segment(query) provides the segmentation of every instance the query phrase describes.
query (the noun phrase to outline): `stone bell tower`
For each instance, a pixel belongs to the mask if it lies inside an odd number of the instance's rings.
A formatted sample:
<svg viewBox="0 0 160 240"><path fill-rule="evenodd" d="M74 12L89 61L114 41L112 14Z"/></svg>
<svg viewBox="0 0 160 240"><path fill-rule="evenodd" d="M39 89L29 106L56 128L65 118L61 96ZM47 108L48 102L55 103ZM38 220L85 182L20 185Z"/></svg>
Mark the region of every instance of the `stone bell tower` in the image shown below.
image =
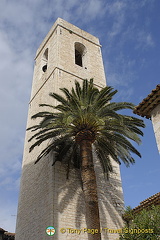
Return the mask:
<svg viewBox="0 0 160 240"><path fill-rule="evenodd" d="M79 234L70 230L72 229L82 229L86 228L85 215L85 205L79 175L76 169L72 169L68 181L66 178L66 169L64 165L58 162L52 167L53 157L48 156L40 161L35 165L34 163L38 154L43 149L44 145L37 147L29 154L29 148L31 145L28 141L32 133L27 130L25 141L20 192L16 231L16 240L36 240L40 239L47 240L47 239L62 240L66 239L71 240L83 240L88 239L87 233L83 231ZM31 116L40 111L39 104L44 103L56 104L49 96L50 91L59 93L59 88L71 88L76 80L80 82L84 79L94 78L94 83L100 88L105 86L106 82L101 52L101 46L98 39L90 34L63 20L58 18L38 49L36 54L32 90L29 106L27 128L35 125L36 120L31 120ZM100 166L95 158L95 169L97 177L99 204L101 223L101 227L116 231L122 227L122 222L121 215L123 207L123 198L119 166L113 163L115 172L111 177L109 181L105 180ZM106 229L102 229L102 239L116 239L118 235ZM52 236L46 235L46 228L53 225L57 232Z"/></svg>

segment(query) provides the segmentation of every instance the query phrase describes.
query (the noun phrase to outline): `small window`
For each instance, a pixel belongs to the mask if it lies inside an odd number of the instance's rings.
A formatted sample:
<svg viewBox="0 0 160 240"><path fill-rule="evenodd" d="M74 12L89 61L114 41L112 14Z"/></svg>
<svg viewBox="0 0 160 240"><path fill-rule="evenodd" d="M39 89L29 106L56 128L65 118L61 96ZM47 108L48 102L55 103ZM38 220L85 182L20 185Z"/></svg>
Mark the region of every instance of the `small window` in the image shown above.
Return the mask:
<svg viewBox="0 0 160 240"><path fill-rule="evenodd" d="M47 48L44 53L43 55L42 62L42 71L45 72L47 71L48 57L48 48Z"/></svg>
<svg viewBox="0 0 160 240"><path fill-rule="evenodd" d="M86 51L84 50L86 49L84 45L80 43L76 42L75 45L75 64L81 66L82 68L83 64L83 59Z"/></svg>
<svg viewBox="0 0 160 240"><path fill-rule="evenodd" d="M47 64L42 67L43 72L46 72L47 70Z"/></svg>

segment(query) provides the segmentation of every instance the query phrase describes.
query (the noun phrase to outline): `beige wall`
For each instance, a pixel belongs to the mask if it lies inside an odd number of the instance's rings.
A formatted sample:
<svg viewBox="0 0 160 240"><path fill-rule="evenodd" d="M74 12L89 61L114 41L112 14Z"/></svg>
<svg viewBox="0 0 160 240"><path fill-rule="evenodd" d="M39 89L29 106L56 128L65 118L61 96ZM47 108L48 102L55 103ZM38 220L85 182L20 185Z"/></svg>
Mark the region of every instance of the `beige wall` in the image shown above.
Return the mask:
<svg viewBox="0 0 160 240"><path fill-rule="evenodd" d="M159 153L160 153L160 104L154 108L151 113L151 117L154 131L156 140Z"/></svg>
<svg viewBox="0 0 160 240"><path fill-rule="evenodd" d="M83 240L87 239L87 234L73 234L69 233L62 234L59 228L72 228L81 229L86 227L85 216L85 207L79 174L76 170L72 170L70 174L69 180L66 180L66 167L59 162L52 168L52 160L50 155L35 165L34 162L38 154L43 149L44 144L34 149L30 154L28 150L31 145L28 141L32 134L31 132L26 132L22 170L21 184L18 211L16 234L16 240L27 240L49 239L61 240L68 239ZM37 123L35 120L31 120L31 116L39 111L39 103L47 103L56 104L56 102L51 102L52 98L47 95L51 92L59 92L59 87L69 87L73 86L75 80L82 82L82 79L87 78L87 79L94 78L97 85L101 87L105 86L105 77L101 53L101 48L99 44L99 40L95 37L68 23L61 19L58 19L38 49L35 61L31 98L29 106L27 128ZM123 208L123 197L119 167L115 163L115 174L111 176L110 181L105 180L100 166L95 158L95 168L97 176L99 203L101 222L102 228L117 229L122 227L121 213ZM74 42L81 42L86 48L85 61L83 67L76 65L74 57ZM48 66L47 71L43 74L42 67L42 60L44 52L48 47ZM52 237L46 235L45 230L47 226L54 226L58 232ZM117 239L117 234L110 234L109 239ZM103 232L103 240L109 235Z"/></svg>

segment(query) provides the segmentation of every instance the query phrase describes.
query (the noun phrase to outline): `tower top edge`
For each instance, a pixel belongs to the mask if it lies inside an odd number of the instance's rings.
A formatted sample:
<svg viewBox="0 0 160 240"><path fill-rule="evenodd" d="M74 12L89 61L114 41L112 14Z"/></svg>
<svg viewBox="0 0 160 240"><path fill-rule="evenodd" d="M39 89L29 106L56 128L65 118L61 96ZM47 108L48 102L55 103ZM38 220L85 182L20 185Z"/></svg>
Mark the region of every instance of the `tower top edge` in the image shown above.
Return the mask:
<svg viewBox="0 0 160 240"><path fill-rule="evenodd" d="M53 25L44 39L37 50L35 59L37 57L41 51L45 46L48 41L53 34L57 28L58 26L63 28L69 31L69 32L79 36L80 37L81 37L92 43L101 47L100 43L98 38L87 32L72 24L68 22L61 18L57 18L57 19Z"/></svg>

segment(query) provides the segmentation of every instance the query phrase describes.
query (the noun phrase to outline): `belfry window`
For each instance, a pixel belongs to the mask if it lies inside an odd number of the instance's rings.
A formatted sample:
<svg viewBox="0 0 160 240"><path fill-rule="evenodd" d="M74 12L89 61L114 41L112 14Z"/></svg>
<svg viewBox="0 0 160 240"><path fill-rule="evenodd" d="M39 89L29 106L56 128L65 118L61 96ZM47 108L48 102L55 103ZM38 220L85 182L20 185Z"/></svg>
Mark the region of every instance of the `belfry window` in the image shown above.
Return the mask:
<svg viewBox="0 0 160 240"><path fill-rule="evenodd" d="M75 45L75 64L81 66L82 67L83 66L83 62L85 53L85 49L86 49L84 45L78 42L76 42Z"/></svg>
<svg viewBox="0 0 160 240"><path fill-rule="evenodd" d="M47 71L48 57L48 48L47 48L44 53L43 55L42 62L42 71L45 72Z"/></svg>
<svg viewBox="0 0 160 240"><path fill-rule="evenodd" d="M82 67L82 57L81 53L77 50L75 48L75 64L76 64Z"/></svg>

